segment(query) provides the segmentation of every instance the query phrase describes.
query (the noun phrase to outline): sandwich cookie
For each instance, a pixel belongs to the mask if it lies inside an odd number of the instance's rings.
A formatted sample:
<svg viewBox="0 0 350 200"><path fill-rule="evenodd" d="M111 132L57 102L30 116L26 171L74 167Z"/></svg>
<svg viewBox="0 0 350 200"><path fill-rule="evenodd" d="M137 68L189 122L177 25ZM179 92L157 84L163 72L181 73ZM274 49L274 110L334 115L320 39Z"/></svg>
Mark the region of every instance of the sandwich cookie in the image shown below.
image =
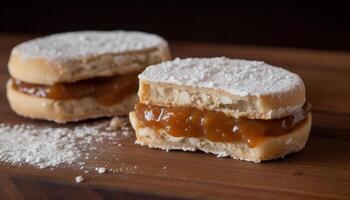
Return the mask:
<svg viewBox="0 0 350 200"><path fill-rule="evenodd" d="M171 58L167 42L162 38L156 35L141 32L127 31L81 31L57 34L31 40L20 44L13 48L8 65L11 77L7 84L7 96L11 107L17 114L32 118L49 120L61 123L105 116L128 114L137 100L136 94L138 86L137 75L150 65L159 63Z"/></svg>
<svg viewBox="0 0 350 200"><path fill-rule="evenodd" d="M218 58L199 58L177 59L151 66L138 76L140 85L138 93L141 101L135 105L135 109L129 116L137 138L135 143L165 150L178 149L188 151L201 150L205 152L215 154L219 157L225 157L229 156L235 159L257 162L283 157L290 153L299 151L304 148L308 138L311 126L311 117L310 106L305 100L305 89L302 79L297 75L286 70L258 61L237 60L222 57Z"/></svg>

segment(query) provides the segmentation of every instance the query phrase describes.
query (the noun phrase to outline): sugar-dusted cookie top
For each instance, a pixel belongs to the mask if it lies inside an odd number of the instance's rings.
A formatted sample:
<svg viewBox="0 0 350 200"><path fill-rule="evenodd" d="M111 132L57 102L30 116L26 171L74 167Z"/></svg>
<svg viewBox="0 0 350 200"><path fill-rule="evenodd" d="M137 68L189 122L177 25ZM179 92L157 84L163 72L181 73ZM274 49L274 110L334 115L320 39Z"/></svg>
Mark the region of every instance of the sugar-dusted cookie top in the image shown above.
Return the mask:
<svg viewBox="0 0 350 200"><path fill-rule="evenodd" d="M81 80L97 77L112 76L118 74L138 73L148 66L171 58L170 52L167 42L159 36L147 33L131 31L80 31L78 32L72 32L56 34L27 41L20 44L14 47L11 53L8 65L10 73L12 77L26 82L33 83L50 85L62 82L75 82Z"/></svg>
<svg viewBox="0 0 350 200"><path fill-rule="evenodd" d="M256 96L283 93L287 92L295 88L299 88L304 92L304 85L302 80L298 75L281 68L273 66L261 61L251 61L247 60L231 59L223 57L218 57L214 58L197 58L177 59L148 67L139 77L142 80L153 82L188 86L192 87L223 90L228 93L239 96Z"/></svg>
<svg viewBox="0 0 350 200"><path fill-rule="evenodd" d="M156 35L147 33L132 31L80 31L76 32L72 32L56 34L31 40L20 44L13 49L12 53L20 53L22 58L42 59L49 60L63 61L78 58L96 56L108 53L120 53L132 51L136 51L145 49L154 48L166 44L166 41L162 38Z"/></svg>

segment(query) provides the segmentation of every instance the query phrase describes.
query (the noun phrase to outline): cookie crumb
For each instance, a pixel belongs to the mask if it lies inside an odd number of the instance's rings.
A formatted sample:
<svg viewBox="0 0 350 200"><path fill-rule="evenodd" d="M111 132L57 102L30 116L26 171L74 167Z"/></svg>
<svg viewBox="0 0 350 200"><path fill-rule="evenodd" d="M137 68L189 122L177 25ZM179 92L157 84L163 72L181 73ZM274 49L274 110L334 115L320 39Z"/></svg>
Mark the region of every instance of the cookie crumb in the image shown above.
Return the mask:
<svg viewBox="0 0 350 200"><path fill-rule="evenodd" d="M84 182L85 181L84 177L80 176L76 176L78 177L75 177L75 181L78 183Z"/></svg>
<svg viewBox="0 0 350 200"><path fill-rule="evenodd" d="M110 127L116 129L122 128L124 124L124 121L119 117L116 117L112 118L112 119L110 123Z"/></svg>
<svg viewBox="0 0 350 200"><path fill-rule="evenodd" d="M107 169L104 167L98 167L100 168L96 168L96 171L101 174L106 173Z"/></svg>

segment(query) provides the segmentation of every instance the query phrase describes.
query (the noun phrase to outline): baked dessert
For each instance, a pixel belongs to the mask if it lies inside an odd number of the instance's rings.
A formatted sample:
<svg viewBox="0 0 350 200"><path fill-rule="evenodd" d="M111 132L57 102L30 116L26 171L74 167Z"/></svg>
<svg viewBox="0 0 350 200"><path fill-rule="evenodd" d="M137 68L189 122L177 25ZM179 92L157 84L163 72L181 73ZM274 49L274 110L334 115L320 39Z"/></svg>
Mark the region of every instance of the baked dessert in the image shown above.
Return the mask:
<svg viewBox="0 0 350 200"><path fill-rule="evenodd" d="M177 59L151 66L138 76L140 85L138 93L140 102L135 105L135 110L129 114L130 120L136 133L136 143L154 148L160 148L164 150L178 149L188 151L201 150L205 152L215 154L219 157L229 156L235 159L257 162L283 157L290 153L300 151L306 144L311 126L311 119L310 106L305 100L305 88L303 82L299 76L286 70L262 62L232 59L221 57L217 58L199 58Z"/></svg>
<svg viewBox="0 0 350 200"><path fill-rule="evenodd" d="M81 31L57 34L31 40L20 44L13 48L8 65L11 77L7 84L7 95L11 108L20 115L32 118L50 120L60 123L98 117L124 114L128 114L137 100L136 94L138 86L137 75L150 65L170 59L170 52L166 41L157 35L140 32L126 31Z"/></svg>

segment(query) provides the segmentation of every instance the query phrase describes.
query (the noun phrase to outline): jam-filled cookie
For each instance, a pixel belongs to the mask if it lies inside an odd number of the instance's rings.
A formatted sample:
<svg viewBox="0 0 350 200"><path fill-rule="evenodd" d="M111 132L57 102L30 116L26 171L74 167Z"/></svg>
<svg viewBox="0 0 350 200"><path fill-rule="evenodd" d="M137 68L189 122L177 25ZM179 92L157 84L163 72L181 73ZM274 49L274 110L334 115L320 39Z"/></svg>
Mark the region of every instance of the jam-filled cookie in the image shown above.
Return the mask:
<svg viewBox="0 0 350 200"><path fill-rule="evenodd" d="M140 102L136 104L135 109L129 116L137 138L136 143L154 148L160 148L164 150L178 149L188 151L194 151L198 149L208 153L213 153L220 157L230 156L235 159L257 162L283 157L290 153L300 151L306 144L311 126L311 119L310 106L305 100L305 88L302 79L297 75L286 70L258 61L238 60L221 57L219 58L197 58L177 59L148 67L144 72L139 75L139 92Z"/></svg>
<svg viewBox="0 0 350 200"><path fill-rule="evenodd" d="M60 123L98 117L124 114L128 114L137 100L136 94L138 86L137 75L150 65L170 59L170 52L166 41L157 35L139 32L127 31L82 31L57 34L31 40L20 44L13 48L8 65L11 77L7 84L7 96L13 110L20 115L32 118L50 120Z"/></svg>

